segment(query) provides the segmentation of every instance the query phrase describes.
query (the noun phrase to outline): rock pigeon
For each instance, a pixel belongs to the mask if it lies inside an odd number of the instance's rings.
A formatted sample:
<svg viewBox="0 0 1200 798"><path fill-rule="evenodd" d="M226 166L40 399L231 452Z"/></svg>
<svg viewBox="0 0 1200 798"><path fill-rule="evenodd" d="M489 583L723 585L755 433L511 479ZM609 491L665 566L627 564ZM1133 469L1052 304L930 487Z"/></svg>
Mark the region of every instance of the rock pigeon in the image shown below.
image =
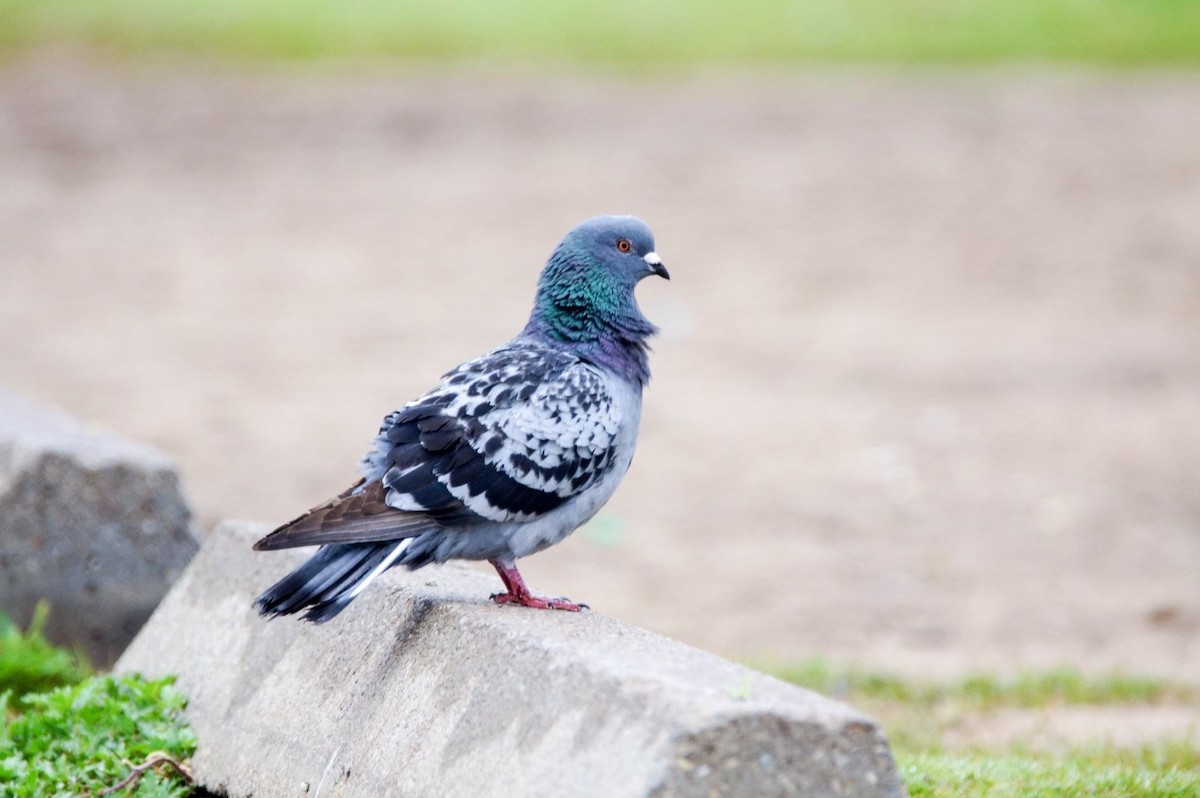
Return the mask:
<svg viewBox="0 0 1200 798"><path fill-rule="evenodd" d="M344 493L270 533L253 546L261 551L319 544L314 556L255 600L260 615L271 617L305 611L303 618L320 624L336 616L380 574L397 564L413 569L453 559L488 560L497 571L506 590L491 597L497 603L577 612L583 605L531 593L515 562L557 543L594 516L609 499L631 463L638 434L643 389L649 378L647 339L657 331L638 308L633 290L642 278L653 274L669 279L647 224L632 216L602 216L583 222L564 236L541 273L531 316L521 333L503 345L446 373L434 389L387 416L362 464L363 478Z"/></svg>

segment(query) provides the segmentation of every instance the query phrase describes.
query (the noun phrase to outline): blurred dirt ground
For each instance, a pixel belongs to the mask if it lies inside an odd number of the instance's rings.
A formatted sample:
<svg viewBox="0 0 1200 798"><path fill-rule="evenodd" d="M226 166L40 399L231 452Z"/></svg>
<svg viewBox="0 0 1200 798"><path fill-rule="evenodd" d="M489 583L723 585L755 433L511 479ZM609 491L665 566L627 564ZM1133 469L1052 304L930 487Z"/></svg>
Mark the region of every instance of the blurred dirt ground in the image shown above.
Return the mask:
<svg viewBox="0 0 1200 798"><path fill-rule="evenodd" d="M1072 664L1094 672L1116 667L1195 680L1200 672L1200 78L1171 74L842 72L657 80L371 71L237 74L192 65L121 69L47 55L0 69L0 385L174 454L204 524L232 516L281 522L347 486L380 419L455 364L508 338L524 323L539 267L565 229L595 213L632 212L650 221L674 280L641 287L642 307L660 325L640 449L627 481L602 517L564 544L523 564L532 585L706 648L766 662L822 655L879 669L927 674Z"/></svg>

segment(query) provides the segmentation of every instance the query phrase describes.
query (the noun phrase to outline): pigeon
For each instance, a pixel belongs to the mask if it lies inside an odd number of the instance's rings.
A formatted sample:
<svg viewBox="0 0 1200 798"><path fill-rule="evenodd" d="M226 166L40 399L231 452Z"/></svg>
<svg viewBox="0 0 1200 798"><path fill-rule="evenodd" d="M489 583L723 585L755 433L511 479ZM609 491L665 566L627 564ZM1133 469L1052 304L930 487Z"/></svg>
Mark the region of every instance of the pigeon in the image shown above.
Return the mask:
<svg viewBox="0 0 1200 798"><path fill-rule="evenodd" d="M647 339L658 330L638 308L633 289L647 275L669 278L646 222L631 216L604 216L587 220L568 232L552 253L539 278L533 310L524 329L512 340L447 372L435 388L386 416L361 466L362 479L345 492L263 537L253 546L258 552L314 545L320 546L308 561L257 597L254 607L267 618L304 611L302 619L321 624L335 617L382 573L396 565L414 569L454 559L486 560L496 569L506 591L490 596L498 604L577 612L588 605L533 594L518 571L516 561L558 543L594 516L613 494L631 463L638 435L643 389L650 378Z"/></svg>

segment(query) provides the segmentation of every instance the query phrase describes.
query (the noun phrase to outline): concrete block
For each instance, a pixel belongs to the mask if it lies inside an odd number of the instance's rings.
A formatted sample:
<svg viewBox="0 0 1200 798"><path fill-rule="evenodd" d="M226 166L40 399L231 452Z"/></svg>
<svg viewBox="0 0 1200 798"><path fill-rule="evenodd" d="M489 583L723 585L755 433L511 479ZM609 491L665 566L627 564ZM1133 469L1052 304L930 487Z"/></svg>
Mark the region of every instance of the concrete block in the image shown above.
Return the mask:
<svg viewBox="0 0 1200 798"><path fill-rule="evenodd" d="M152 448L84 427L77 422L0 391L0 608L20 624L26 624L40 598L52 604L46 635L60 645L81 646L98 665L109 665L120 655L198 548L173 462Z"/></svg>
<svg viewBox="0 0 1200 798"><path fill-rule="evenodd" d="M501 586L494 578L460 564L385 575L333 622L318 627L288 618L266 622L250 606L255 595L301 561L308 551L253 554L249 547L269 527L229 522L213 534L117 665L119 671L156 676L174 672L190 698L188 713L200 743L193 764L200 785L227 796L337 796L610 798L707 796L901 796L904 792L885 738L876 722L834 701L589 610L578 614L496 606L487 597Z"/></svg>

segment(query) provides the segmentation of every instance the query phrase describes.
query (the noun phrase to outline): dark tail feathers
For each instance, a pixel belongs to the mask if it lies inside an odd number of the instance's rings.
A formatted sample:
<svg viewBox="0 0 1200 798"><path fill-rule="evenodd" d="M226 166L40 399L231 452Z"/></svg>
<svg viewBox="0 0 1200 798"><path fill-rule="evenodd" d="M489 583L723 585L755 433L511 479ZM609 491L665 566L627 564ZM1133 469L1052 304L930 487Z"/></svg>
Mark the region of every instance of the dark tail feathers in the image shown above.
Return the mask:
<svg viewBox="0 0 1200 798"><path fill-rule="evenodd" d="M397 561L408 540L377 543L339 544L322 545L309 560L286 577L265 591L255 600L254 605L260 614L267 617L292 614L308 608L301 618L316 623L323 623L336 616L377 576Z"/></svg>

